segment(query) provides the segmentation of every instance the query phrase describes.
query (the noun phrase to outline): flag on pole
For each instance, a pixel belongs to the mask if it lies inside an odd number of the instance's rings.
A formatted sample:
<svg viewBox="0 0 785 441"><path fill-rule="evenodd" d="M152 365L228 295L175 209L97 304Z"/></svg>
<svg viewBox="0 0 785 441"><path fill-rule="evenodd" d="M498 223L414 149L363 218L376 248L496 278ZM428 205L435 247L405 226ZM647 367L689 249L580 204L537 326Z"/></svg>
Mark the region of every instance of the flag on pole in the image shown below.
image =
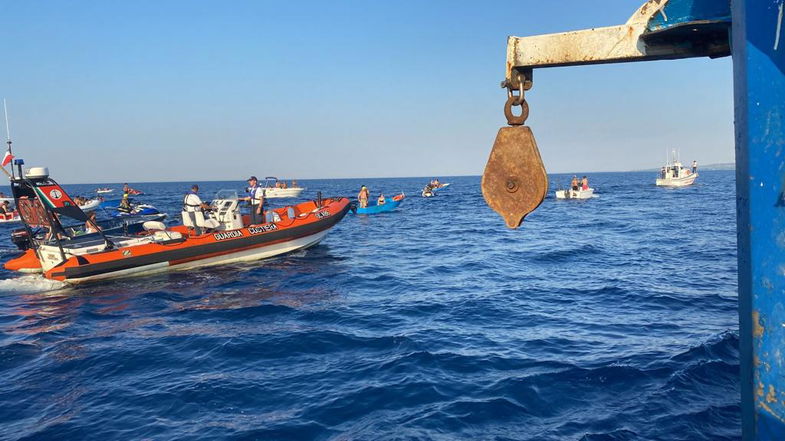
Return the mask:
<svg viewBox="0 0 785 441"><path fill-rule="evenodd" d="M2 160L2 166L4 167L10 163L14 158L14 157L11 153L10 149L8 150L7 150Z"/></svg>

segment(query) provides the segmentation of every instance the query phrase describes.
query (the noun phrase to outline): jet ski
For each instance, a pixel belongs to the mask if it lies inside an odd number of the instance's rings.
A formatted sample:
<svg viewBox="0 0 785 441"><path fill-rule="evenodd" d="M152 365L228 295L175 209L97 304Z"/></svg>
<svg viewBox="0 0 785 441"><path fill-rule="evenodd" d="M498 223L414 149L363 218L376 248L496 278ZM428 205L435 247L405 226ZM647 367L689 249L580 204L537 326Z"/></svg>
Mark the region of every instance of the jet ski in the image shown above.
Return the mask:
<svg viewBox="0 0 785 441"><path fill-rule="evenodd" d="M30 168L24 175L22 168L23 161L17 160L20 173L10 182L20 215L33 245L24 255L6 262L5 269L28 272L38 267L46 278L74 284L161 272L173 269L188 269L211 265L263 259L311 247L319 243L350 209L349 199L341 197L314 200L266 212L267 221L260 224L250 224L250 217L241 215L239 200L236 196L217 198L213 201L208 212L183 210L183 225L168 227L161 222L143 222L144 231L138 234L112 234L100 230L87 234L72 236L63 227L63 219L68 218L85 224L89 218L73 201L59 184L49 177L48 169L41 167ZM33 234L32 228L43 228L46 234Z"/></svg>
<svg viewBox="0 0 785 441"><path fill-rule="evenodd" d="M112 200L110 201L105 201L100 204L100 207L110 212L111 216L118 217L132 215L149 215L160 214L160 212L157 208L150 204L138 203L131 201L130 205L132 210L128 211L123 211L118 208L122 200Z"/></svg>

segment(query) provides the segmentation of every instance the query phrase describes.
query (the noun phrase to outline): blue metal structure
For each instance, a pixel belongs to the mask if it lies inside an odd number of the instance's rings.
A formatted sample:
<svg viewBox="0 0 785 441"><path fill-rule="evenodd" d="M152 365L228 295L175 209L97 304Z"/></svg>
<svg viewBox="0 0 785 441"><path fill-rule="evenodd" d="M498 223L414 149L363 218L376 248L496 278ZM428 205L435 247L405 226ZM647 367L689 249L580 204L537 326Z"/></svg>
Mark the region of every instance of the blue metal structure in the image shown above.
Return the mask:
<svg viewBox="0 0 785 441"><path fill-rule="evenodd" d="M741 374L743 434L747 440L785 440L785 298L785 173L785 39L783 25L783 0L734 0L732 9L733 31L732 35L736 131L736 170Z"/></svg>
<svg viewBox="0 0 785 441"><path fill-rule="evenodd" d="M508 44L505 87L522 91L533 86L533 68L575 65L640 61L704 56L715 57L731 54L733 58L736 144L736 170L742 430L744 440L785 440L785 34L783 19L784 0L648 0L624 25L529 37L509 37Z"/></svg>

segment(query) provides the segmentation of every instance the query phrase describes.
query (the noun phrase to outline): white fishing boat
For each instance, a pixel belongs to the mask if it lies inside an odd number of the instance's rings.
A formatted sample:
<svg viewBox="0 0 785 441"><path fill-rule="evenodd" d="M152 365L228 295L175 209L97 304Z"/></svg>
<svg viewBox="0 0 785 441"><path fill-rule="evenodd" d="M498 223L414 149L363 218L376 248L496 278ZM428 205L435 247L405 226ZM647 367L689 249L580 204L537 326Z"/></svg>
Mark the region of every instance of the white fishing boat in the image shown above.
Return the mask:
<svg viewBox="0 0 785 441"><path fill-rule="evenodd" d="M693 169L684 167L680 161L679 161L677 152L673 150L671 157L662 168L655 182L657 186L680 187L692 185L698 176L696 165Z"/></svg>
<svg viewBox="0 0 785 441"><path fill-rule="evenodd" d="M593 197L594 188L589 188L587 189L581 189L575 190L571 189L561 190L557 190L555 194L557 199L588 199Z"/></svg>
<svg viewBox="0 0 785 441"><path fill-rule="evenodd" d="M303 187L295 187L279 188L277 185L279 181L277 177L266 177L265 179L264 194L266 198L291 198L298 197L306 189Z"/></svg>
<svg viewBox="0 0 785 441"><path fill-rule="evenodd" d="M96 188L96 193L101 194L113 193L114 189L108 188L98 188L97 190Z"/></svg>

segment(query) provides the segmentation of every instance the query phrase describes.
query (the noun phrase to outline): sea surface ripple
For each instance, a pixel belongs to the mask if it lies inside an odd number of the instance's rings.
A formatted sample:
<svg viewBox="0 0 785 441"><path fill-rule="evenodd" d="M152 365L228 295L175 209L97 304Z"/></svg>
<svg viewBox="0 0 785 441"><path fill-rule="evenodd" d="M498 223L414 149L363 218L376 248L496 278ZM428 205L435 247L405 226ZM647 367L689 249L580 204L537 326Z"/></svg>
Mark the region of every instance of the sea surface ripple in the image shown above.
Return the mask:
<svg viewBox="0 0 785 441"><path fill-rule="evenodd" d="M483 202L477 177L442 178L452 184L430 200L419 196L425 178L304 181L307 195L354 195L362 183L389 196L404 190L408 197L397 212L373 216L348 215L318 247L266 261L208 268L71 288L35 277L0 271L0 439L15 440L213 440L387 440L725 440L740 439L739 382L734 173L705 171L693 188L656 189L653 173L598 173L590 176L598 197L585 201L556 201L551 194L519 230L511 231ZM188 183L149 183L134 185L150 194L140 198L176 216ZM4 261L17 254L8 237L12 225L0 225L0 258ZM242 182L203 182L203 195L225 188L241 188ZM73 194L90 194L98 184L65 186ZM569 175L551 175L551 190L569 181Z"/></svg>

